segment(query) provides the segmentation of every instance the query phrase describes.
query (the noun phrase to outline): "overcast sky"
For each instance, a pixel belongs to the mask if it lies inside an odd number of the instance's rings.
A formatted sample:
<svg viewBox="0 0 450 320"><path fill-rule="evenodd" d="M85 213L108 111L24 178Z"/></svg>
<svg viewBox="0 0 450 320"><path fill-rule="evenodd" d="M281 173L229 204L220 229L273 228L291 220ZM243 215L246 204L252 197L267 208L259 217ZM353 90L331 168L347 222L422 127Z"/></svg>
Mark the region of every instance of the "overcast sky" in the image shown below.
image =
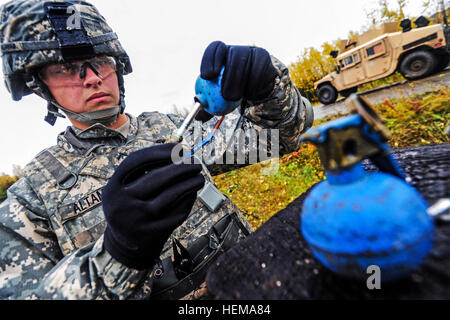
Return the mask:
<svg viewBox="0 0 450 320"><path fill-rule="evenodd" d="M153 0L149 1L135 0L91 0L118 35L133 64L134 72L125 77L127 112L136 115L146 111L170 112L174 104L180 108L191 106L194 95L194 84L199 72L201 58L204 50L211 41L220 40L227 44L254 45L263 47L286 64L294 63L303 49L309 47L319 48L323 42L346 38L350 30L359 31L368 20L366 11L374 6L374 0L229 0ZM11 174L13 164L24 166L41 150L56 143L56 137L70 122L65 119L59 119L53 128L43 120L46 114L46 102L35 96L27 96L20 102L13 102L1 80L0 87L0 172ZM417 17L422 0L410 0L406 13ZM8 2L0 0L1 4Z"/></svg>

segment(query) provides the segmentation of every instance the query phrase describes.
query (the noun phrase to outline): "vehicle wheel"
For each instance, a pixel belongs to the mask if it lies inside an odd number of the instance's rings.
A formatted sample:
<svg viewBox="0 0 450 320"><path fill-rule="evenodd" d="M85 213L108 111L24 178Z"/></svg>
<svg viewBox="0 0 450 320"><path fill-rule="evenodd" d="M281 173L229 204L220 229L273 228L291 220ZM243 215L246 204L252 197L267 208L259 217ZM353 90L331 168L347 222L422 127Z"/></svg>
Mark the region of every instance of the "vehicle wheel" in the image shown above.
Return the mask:
<svg viewBox="0 0 450 320"><path fill-rule="evenodd" d="M319 101L325 105L331 104L335 102L337 98L337 91L332 85L328 84L322 84L318 89L317 93Z"/></svg>
<svg viewBox="0 0 450 320"><path fill-rule="evenodd" d="M450 53L446 53L448 54L439 55L438 58L437 64L435 70L433 71L438 72L439 72L445 69L448 65L450 61Z"/></svg>
<svg viewBox="0 0 450 320"><path fill-rule="evenodd" d="M351 88L348 88L350 89L343 90L339 92L342 96L346 98L350 96L352 94L357 92L358 88L359 87L355 87Z"/></svg>
<svg viewBox="0 0 450 320"><path fill-rule="evenodd" d="M409 80L413 80L421 78L426 76L430 74L435 70L437 63L437 58L431 53L427 51L420 50L411 53L406 56L401 63L400 68L400 72L405 78Z"/></svg>

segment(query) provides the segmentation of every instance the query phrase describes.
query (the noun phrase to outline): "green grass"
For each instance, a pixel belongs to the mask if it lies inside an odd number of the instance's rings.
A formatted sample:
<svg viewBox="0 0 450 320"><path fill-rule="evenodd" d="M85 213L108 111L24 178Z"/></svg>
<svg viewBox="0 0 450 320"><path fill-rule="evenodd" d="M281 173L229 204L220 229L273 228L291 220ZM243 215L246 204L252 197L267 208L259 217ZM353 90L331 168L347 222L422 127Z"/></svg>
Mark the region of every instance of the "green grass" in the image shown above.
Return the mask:
<svg viewBox="0 0 450 320"><path fill-rule="evenodd" d="M260 171L264 168L264 164L256 164L245 168L230 172L214 177L216 183L221 191L232 199L239 208L246 214L247 218L253 227L257 228L270 218L273 214L284 208L290 202L307 190L316 182L324 179L324 173L320 165L320 161L316 148L310 145L303 145L299 151L280 158L279 169L275 175L262 175Z"/></svg>
<svg viewBox="0 0 450 320"><path fill-rule="evenodd" d="M244 213L254 228L258 228L277 212L281 210L316 183L326 178L315 147L309 144L303 144L299 151L280 157L278 172L274 175L262 175L261 170L268 167L264 162L214 177L216 183L221 191L232 199L235 203ZM374 107L381 117L385 119L387 128L391 131L392 137L390 144L394 147L416 146L439 143L449 143L449 139L445 134L445 130L450 123L450 88L435 92L431 92L417 96L386 101ZM0 177L0 203L5 199L7 188L18 178L4 175ZM315 126L343 115L316 121Z"/></svg>

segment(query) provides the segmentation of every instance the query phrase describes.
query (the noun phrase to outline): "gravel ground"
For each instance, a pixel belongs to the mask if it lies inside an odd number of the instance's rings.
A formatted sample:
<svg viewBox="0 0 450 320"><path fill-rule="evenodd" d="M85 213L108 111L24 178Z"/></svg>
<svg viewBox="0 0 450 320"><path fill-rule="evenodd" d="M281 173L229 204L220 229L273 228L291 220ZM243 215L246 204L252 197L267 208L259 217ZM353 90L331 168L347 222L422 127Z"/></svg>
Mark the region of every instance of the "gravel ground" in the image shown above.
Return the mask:
<svg viewBox="0 0 450 320"><path fill-rule="evenodd" d="M389 86L383 89L375 89L362 94L360 94L368 98L371 103L375 104L383 102L383 100L389 100L394 98L411 96L416 94L420 94L429 91L437 90L443 86L446 87L450 87L450 68L448 68L440 73L420 80L412 81L406 81L402 84L394 86ZM334 104L325 106L325 105L314 106L314 110L315 120L329 116L341 113L348 113L348 108L344 103L344 99L340 99Z"/></svg>

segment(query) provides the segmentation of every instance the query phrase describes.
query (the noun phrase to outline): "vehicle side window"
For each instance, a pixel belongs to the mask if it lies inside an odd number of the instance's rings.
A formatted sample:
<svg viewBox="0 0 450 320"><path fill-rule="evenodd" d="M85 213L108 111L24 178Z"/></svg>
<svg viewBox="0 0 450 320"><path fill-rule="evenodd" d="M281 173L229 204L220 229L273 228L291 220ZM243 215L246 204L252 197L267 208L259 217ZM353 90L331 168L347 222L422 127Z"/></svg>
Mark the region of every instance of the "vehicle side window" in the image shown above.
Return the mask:
<svg viewBox="0 0 450 320"><path fill-rule="evenodd" d="M359 54L354 54L353 57L353 59L355 63L359 62Z"/></svg>
<svg viewBox="0 0 450 320"><path fill-rule="evenodd" d="M345 63L346 67L347 66L353 63L353 59L352 56L348 56L350 57L347 57L344 59Z"/></svg>
<svg viewBox="0 0 450 320"><path fill-rule="evenodd" d="M366 49L367 55L369 58L376 55L383 53L384 53L383 43L379 43L375 45Z"/></svg>

